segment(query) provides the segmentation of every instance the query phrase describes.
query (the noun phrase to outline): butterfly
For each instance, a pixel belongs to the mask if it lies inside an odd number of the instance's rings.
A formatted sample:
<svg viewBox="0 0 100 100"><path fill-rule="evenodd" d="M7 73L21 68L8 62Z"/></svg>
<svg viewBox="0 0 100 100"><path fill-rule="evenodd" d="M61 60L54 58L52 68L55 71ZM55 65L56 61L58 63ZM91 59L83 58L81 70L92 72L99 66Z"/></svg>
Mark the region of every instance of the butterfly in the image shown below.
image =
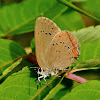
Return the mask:
<svg viewBox="0 0 100 100"><path fill-rule="evenodd" d="M62 30L51 20L45 17L40 17L36 19L35 25L35 29L34 33L35 37L35 47L36 57L38 64L41 69L41 71L38 70L38 74L39 74L42 76L38 77L39 82L41 78L45 79L47 76L51 75L51 76L55 75L60 71L58 70L62 70L68 67L76 61L79 56L80 50L80 46L77 38L70 32L66 30Z"/></svg>

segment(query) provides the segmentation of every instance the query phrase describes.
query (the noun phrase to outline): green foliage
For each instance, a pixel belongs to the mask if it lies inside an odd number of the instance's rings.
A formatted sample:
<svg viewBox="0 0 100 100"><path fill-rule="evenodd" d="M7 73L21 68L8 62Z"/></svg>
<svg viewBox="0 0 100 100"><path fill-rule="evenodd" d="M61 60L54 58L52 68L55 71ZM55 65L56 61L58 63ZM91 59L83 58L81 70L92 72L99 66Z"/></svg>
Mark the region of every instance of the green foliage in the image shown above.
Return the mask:
<svg viewBox="0 0 100 100"><path fill-rule="evenodd" d="M77 37L80 43L81 44L86 43L84 44L89 43L90 43L90 44L97 40L100 40L100 26L99 25L95 27L93 26L89 26L91 27L81 29L76 32L75 30L73 33L73 35L74 33Z"/></svg>
<svg viewBox="0 0 100 100"><path fill-rule="evenodd" d="M46 1L48 0L41 1L37 0L39 1L31 0L24 0L23 2L15 4L7 5L1 8L0 13L1 17L0 15L0 36L11 35L13 35L27 32L35 30L34 29L34 24L36 17L40 16L41 13L43 13L52 7L52 4L53 6L56 2L56 0L52 0L51 2ZM41 10L40 8L41 6Z"/></svg>
<svg viewBox="0 0 100 100"><path fill-rule="evenodd" d="M0 77L0 83L6 79L10 74L11 76L11 72L17 67L19 67L17 66L21 63L22 59L21 57L20 59L10 65L10 63L8 68L7 68L3 71L1 76Z"/></svg>
<svg viewBox="0 0 100 100"><path fill-rule="evenodd" d="M63 13L53 21L63 30L67 30L66 29L70 31L76 30L80 29L84 27L84 25L81 18L79 13L76 12L71 9L66 9L68 10ZM73 19L74 19L74 20L73 21ZM61 25L61 23L62 23L62 24Z"/></svg>
<svg viewBox="0 0 100 100"><path fill-rule="evenodd" d="M1 52L0 59L0 73L1 75L3 71L10 66L11 66L12 63L18 59L26 55L26 53L23 47L15 42L11 40L4 39L0 39L0 54Z"/></svg>
<svg viewBox="0 0 100 100"><path fill-rule="evenodd" d="M82 10L76 6L65 0L58 0L58 1L67 6L78 12L79 12L91 18L92 18L97 21L100 22L100 19L86 12Z"/></svg>
<svg viewBox="0 0 100 100"><path fill-rule="evenodd" d="M1 0L0 1L0 37L12 35L19 35L20 34L29 32L34 31L35 23L35 19L40 16L48 17L49 18L55 22L62 30L67 30L72 31L73 34L75 34L79 41L81 46L80 49L80 56L78 61L74 66L72 70L72 72L73 72L92 69L100 69L100 51L99 53L100 47L100 25L97 26L85 27L84 20L81 15L82 14L77 13L80 12L85 15L89 17L94 19L94 21L100 22L100 14L99 16L100 10L99 8L100 2L99 0L49 0L51 1L45 0L25 0L18 2L16 2L8 0L8 3L6 3L6 0L4 1L2 6ZM62 84L58 82L62 79L60 78L56 78L56 76L49 77L45 80L51 85L47 86L47 83L43 80L41 80L43 84L41 88L39 83L38 91L37 88L37 75L36 71L29 69L29 67L34 65L26 61L26 57L27 55L25 50L21 45L17 43L12 40L2 39L0 39L0 83L2 83L0 86L0 100L12 100L10 99L17 100L29 100L33 99L38 100L43 100L41 99L47 100L51 99L56 100L88 100L91 98L94 100L100 99L100 90L99 86L100 82L98 81L92 81L84 83L76 87L72 87L73 83L65 78L63 79ZM35 53L35 45L34 36L31 42L32 53ZM78 3L78 6L81 6L84 10L85 8L86 12L77 7L70 2ZM18 72L17 73L15 69L19 68L20 69L25 66L26 66L22 71ZM23 41L27 43L27 40Z"/></svg>
<svg viewBox="0 0 100 100"><path fill-rule="evenodd" d="M96 100L100 99L100 81L94 80L95 81L90 81L82 84L78 86L73 89L72 90L71 92L63 97L62 98L61 100L88 100L93 99L91 100Z"/></svg>
<svg viewBox="0 0 100 100"><path fill-rule="evenodd" d="M35 53L35 38L33 38L31 42L31 44L32 52Z"/></svg>
<svg viewBox="0 0 100 100"><path fill-rule="evenodd" d="M59 27L61 23L59 23L59 18L58 18L60 15L65 18L63 19L67 19L68 18L63 16L67 15L69 16L68 19L70 16L72 16L66 13L66 11L69 8L61 4L57 1L55 0L51 0L50 2L46 0L41 0L43 1L37 0L38 1L30 0L27 0L23 1L24 2L9 5L3 6L0 11L0 16L1 14L0 19L0 36L14 35L24 33L29 32L34 30L35 20L37 17L41 16L45 16L53 20L55 20L55 18L58 25ZM78 29L83 27L85 25L82 25L82 20L81 20L79 15L76 12L75 16L77 16L77 19L74 20L75 22L78 21L79 25L76 25L81 27L75 27L70 30L74 29ZM66 20L66 24L64 20L64 25L65 27L67 22L69 23L71 22L67 20ZM65 14L63 15L60 14L64 13L65 11ZM71 12L73 13L72 10ZM54 11L55 10L57 11Z"/></svg>
<svg viewBox="0 0 100 100"><path fill-rule="evenodd" d="M39 86L38 88L39 88L37 91L37 75L36 71L27 69L29 67L27 67L25 68L20 72L16 72L18 73L13 74L5 80L6 81L2 83L0 87L1 94L0 95L0 99L5 100L7 98L9 100L9 99L12 100L10 99L19 100L29 100L33 98L35 98L35 100L38 100L44 98L51 89L59 82L60 78L58 78L54 81L56 82L54 82L47 87L46 85L48 84L43 80L42 81L42 87ZM52 81L55 76L48 78L47 82L50 83L48 82ZM40 95L37 95L38 94Z"/></svg>
<svg viewBox="0 0 100 100"><path fill-rule="evenodd" d="M77 31L77 32L75 31L72 33L76 35L80 43L81 47L80 54L78 62L79 62L74 68L75 71L81 70L96 69L100 69L100 51L99 53L100 47L100 33L99 29L100 31L100 26L95 26L97 27L90 26L92 27L84 28L82 29Z"/></svg>
<svg viewBox="0 0 100 100"><path fill-rule="evenodd" d="M90 13L93 13L91 14L97 17L100 18L100 14L99 16L100 10L99 11L100 7L100 1L98 0L86 0L83 4L82 2L82 7L87 11Z"/></svg>

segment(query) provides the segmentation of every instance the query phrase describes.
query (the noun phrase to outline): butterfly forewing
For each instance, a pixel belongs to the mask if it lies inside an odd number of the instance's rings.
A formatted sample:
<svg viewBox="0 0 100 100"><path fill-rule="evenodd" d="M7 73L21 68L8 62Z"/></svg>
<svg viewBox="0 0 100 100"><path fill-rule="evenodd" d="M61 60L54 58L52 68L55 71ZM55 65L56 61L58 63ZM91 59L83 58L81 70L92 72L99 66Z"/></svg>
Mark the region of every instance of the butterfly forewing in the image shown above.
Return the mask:
<svg viewBox="0 0 100 100"><path fill-rule="evenodd" d="M56 34L60 32L61 32L60 28L52 21L49 19L44 17L40 17L38 18L37 19L35 25L35 43L36 55L37 61L40 67L44 68L43 69L47 67L49 65L46 65L45 57L46 53L45 55L47 49L48 49L50 45L52 40L55 35Z"/></svg>

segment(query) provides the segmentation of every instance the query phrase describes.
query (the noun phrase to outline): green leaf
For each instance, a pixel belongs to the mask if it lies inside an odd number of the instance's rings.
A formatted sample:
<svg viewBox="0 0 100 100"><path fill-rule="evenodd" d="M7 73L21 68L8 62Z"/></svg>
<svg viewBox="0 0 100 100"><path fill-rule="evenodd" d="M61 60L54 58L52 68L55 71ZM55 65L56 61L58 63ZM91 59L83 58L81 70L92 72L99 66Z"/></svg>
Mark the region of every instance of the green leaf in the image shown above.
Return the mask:
<svg viewBox="0 0 100 100"><path fill-rule="evenodd" d="M79 3L87 1L88 0L72 0L73 3Z"/></svg>
<svg viewBox="0 0 100 100"><path fill-rule="evenodd" d="M81 3L81 5L83 8L84 9L93 15L99 18L100 18L100 0L87 0L83 3Z"/></svg>
<svg viewBox="0 0 100 100"><path fill-rule="evenodd" d="M80 31L79 29L76 33L75 31L73 32L77 37L79 41L81 46L80 49L80 54L79 58L78 63L73 69L73 73L75 71L85 70L94 69L99 69L100 67L100 51L99 53L100 47L100 26L96 26L96 27L91 26L91 27L81 29Z"/></svg>
<svg viewBox="0 0 100 100"><path fill-rule="evenodd" d="M85 43L89 43L93 42L97 40L100 40L100 25L99 25L95 27L93 26L92 26L78 30L76 33L76 31L72 32L75 36L76 35L80 43L81 44Z"/></svg>
<svg viewBox="0 0 100 100"><path fill-rule="evenodd" d="M81 51L80 53L79 62L82 61L88 60L91 59L100 57L100 51L99 53L100 45L100 31L99 33L100 29L100 26L95 26L97 27L90 26L92 27L84 28L76 32L74 30L73 35L74 33L77 37L81 46L80 48L81 48L80 52Z"/></svg>
<svg viewBox="0 0 100 100"><path fill-rule="evenodd" d="M66 9L67 10L69 8L67 7L55 0L48 1L46 0L41 0L43 1L38 0L34 1L35 0L25 0L19 3L7 5L1 8L0 13L1 17L0 15L0 37L2 36L13 35L29 32L34 30L35 23L35 19L40 16L44 16L50 18L52 20L56 20L58 26L61 26L62 24L61 18L60 20L59 17L63 18L64 23L63 24L64 28L62 27L60 28L64 29L67 26L69 26L68 30L70 28L71 30L76 29L76 30L83 27L84 26L80 17L81 16L76 13L72 11L68 11L69 12L67 13ZM73 22L77 24L77 27L69 28L74 25L72 23L72 22L70 19L69 21L65 19L68 18L68 20L71 16L73 19L73 15L74 14L75 18L74 16ZM68 22L69 24L67 25L66 23ZM73 13L69 13L70 12L71 12ZM40 8L41 6L41 10ZM78 27L79 26L81 27Z"/></svg>
<svg viewBox="0 0 100 100"><path fill-rule="evenodd" d="M90 100L90 98L93 100L99 100L100 98L100 81L95 80L93 81L89 81L78 86L73 89L72 90L68 95L67 93L64 97L63 96L61 100Z"/></svg>
<svg viewBox="0 0 100 100"><path fill-rule="evenodd" d="M58 5L58 2L55 0L51 0L50 2L46 0L25 0L20 3L9 5L2 7L0 11L0 23L1 21L0 26L0 36L13 35L22 33L29 32L34 30L35 19L42 14L42 17L46 11L50 10L50 8L54 7L52 6L59 8L61 11L63 8L67 8L64 6L59 6L63 4Z"/></svg>
<svg viewBox="0 0 100 100"><path fill-rule="evenodd" d="M15 67L21 63L22 59L21 57L20 59L13 63L12 65L5 69L0 77L0 82L4 81L6 77L7 78L8 77L15 68Z"/></svg>
<svg viewBox="0 0 100 100"><path fill-rule="evenodd" d="M80 59L76 64L76 66L74 63L74 66L71 72L73 73L73 72L85 70L96 69L100 69L100 56L99 58L91 59L88 57L89 60L80 61ZM81 57L80 56L80 58L81 58Z"/></svg>
<svg viewBox="0 0 100 100"><path fill-rule="evenodd" d="M80 29L84 27L84 25L81 18L80 14L75 11L74 11L71 9L67 9L67 10L54 20L54 21L61 29L62 30L67 30L71 31Z"/></svg>
<svg viewBox="0 0 100 100"><path fill-rule="evenodd" d="M48 94L44 99L45 100L52 100L50 99L56 100L60 100L60 98L62 98L65 94L70 92L71 90L72 84L73 84L71 80L64 78L62 82L61 83L61 84L58 83ZM66 86L66 84L67 84L67 85Z"/></svg>
<svg viewBox="0 0 100 100"><path fill-rule="evenodd" d="M71 93L72 91L73 93L77 91L84 90L96 90L100 91L100 81L98 80L91 80L93 81L89 81L80 85L78 87L74 87L76 88L72 89Z"/></svg>
<svg viewBox="0 0 100 100"><path fill-rule="evenodd" d="M33 38L31 42L31 44L32 52L35 53L35 38Z"/></svg>
<svg viewBox="0 0 100 100"><path fill-rule="evenodd" d="M89 60L90 59L99 58L100 56L100 51L99 53L100 47L100 40L98 40L93 42L87 43L85 43L81 45L81 51L80 49L81 53L80 51L79 63L81 61Z"/></svg>
<svg viewBox="0 0 100 100"><path fill-rule="evenodd" d="M80 62L73 68L72 72L74 72L84 70L96 69L100 69L100 58L95 58L97 59L92 59Z"/></svg>
<svg viewBox="0 0 100 100"><path fill-rule="evenodd" d="M99 22L100 22L100 19L88 13L74 5L69 2L65 0L58 0L59 2L71 8L76 11L85 15Z"/></svg>
<svg viewBox="0 0 100 100"><path fill-rule="evenodd" d="M7 98L11 100L12 99L17 100L21 99L19 100L29 100L33 98L35 99L33 100L42 100L49 92L59 81L59 78L58 78L47 87L46 85L48 84L42 79L41 81L42 83L42 87L40 87L40 84L37 91L37 74L34 70L30 70L26 68L28 67L25 68L20 72L15 73L8 77L0 86L0 99L5 100ZM48 77L50 78L46 79L49 85L49 82L53 80L56 77L54 76L52 77Z"/></svg>
<svg viewBox="0 0 100 100"><path fill-rule="evenodd" d="M26 53L23 47L15 42L11 40L1 39L0 40L0 74L7 68L10 66L11 66L12 63L16 60L20 58L23 58L26 54Z"/></svg>

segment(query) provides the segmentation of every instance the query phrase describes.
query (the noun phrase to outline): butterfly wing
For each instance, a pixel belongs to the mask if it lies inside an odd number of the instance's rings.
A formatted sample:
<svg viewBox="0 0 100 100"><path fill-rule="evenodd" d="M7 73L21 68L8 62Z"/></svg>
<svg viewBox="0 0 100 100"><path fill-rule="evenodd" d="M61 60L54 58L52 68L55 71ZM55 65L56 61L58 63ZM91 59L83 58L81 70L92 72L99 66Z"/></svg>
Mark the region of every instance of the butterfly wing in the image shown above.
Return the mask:
<svg viewBox="0 0 100 100"><path fill-rule="evenodd" d="M42 69L47 69L45 68L49 65L46 65L45 61L46 49L50 48L49 47L50 42L51 44L52 39L55 35L56 34L60 32L61 32L60 28L52 21L49 19L44 17L40 17L36 19L35 28L35 43L36 55L37 61L40 67L44 68Z"/></svg>
<svg viewBox="0 0 100 100"><path fill-rule="evenodd" d="M69 66L76 61L78 56L79 56L80 46L79 48L79 43L77 39L74 35L67 31L61 31L61 32L55 35L52 40L50 44L49 45L48 49L46 51L45 60L46 66L47 64L48 69L56 68L61 69L63 69Z"/></svg>

